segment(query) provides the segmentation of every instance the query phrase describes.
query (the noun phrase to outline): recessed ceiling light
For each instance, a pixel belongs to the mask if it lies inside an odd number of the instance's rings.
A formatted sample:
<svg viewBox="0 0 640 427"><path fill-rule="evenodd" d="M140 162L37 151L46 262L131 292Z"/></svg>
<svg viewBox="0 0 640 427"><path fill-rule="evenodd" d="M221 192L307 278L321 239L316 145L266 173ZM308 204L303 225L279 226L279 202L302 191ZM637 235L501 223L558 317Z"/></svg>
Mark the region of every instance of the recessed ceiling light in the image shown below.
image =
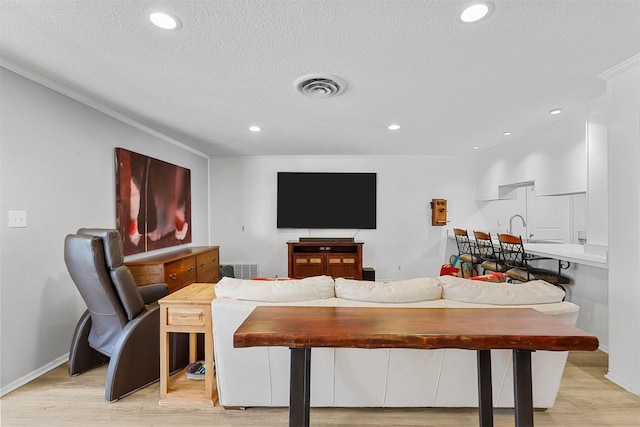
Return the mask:
<svg viewBox="0 0 640 427"><path fill-rule="evenodd" d="M153 24L163 29L172 30L179 30L182 26L181 21L175 16L171 14L163 12L155 12L150 14L149 18Z"/></svg>
<svg viewBox="0 0 640 427"><path fill-rule="evenodd" d="M556 108L551 110L550 109L549 114L554 115L560 114L562 111L562 109L558 108Z"/></svg>
<svg viewBox="0 0 640 427"><path fill-rule="evenodd" d="M477 150L481 148L478 146L473 146L472 149Z"/></svg>
<svg viewBox="0 0 640 427"><path fill-rule="evenodd" d="M258 126L250 126L249 129L250 131L255 132L260 132L262 129Z"/></svg>
<svg viewBox="0 0 640 427"><path fill-rule="evenodd" d="M396 130L400 129L400 126L396 124L392 124L388 126L388 129L391 130Z"/></svg>
<svg viewBox="0 0 640 427"><path fill-rule="evenodd" d="M460 20L465 23L477 22L486 18L490 15L494 8L493 2L476 2L468 5L464 8L460 14Z"/></svg>
<svg viewBox="0 0 640 427"><path fill-rule="evenodd" d="M504 137L505 136L509 136L512 135L512 132L506 131L507 132L503 132Z"/></svg>

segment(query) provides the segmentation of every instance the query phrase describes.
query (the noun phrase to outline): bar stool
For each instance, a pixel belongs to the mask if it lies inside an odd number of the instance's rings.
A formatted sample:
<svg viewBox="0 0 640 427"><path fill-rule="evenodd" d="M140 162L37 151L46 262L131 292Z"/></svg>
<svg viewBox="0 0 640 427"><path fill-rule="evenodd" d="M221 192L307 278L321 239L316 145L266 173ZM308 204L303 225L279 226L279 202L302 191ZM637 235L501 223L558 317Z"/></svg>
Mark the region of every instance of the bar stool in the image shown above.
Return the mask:
<svg viewBox="0 0 640 427"><path fill-rule="evenodd" d="M508 268L506 272L509 281L514 280L521 282L526 282L532 280L543 280L557 286L563 290L566 289L561 285L570 283L570 279L560 274L561 270L568 268L569 264L567 261L564 265L561 260L558 260L558 271L536 268L529 265L529 261L537 260L554 259L547 257L536 257L526 253L522 241L521 237L507 234L499 234L498 236L501 249L501 254L502 260Z"/></svg>
<svg viewBox="0 0 640 427"><path fill-rule="evenodd" d="M453 229L459 253L458 256L461 262L469 263L472 264L472 268L476 265L482 264L482 259L476 255L476 244L470 240L467 231L462 229L455 228Z"/></svg>
<svg viewBox="0 0 640 427"><path fill-rule="evenodd" d="M507 266L499 260L499 250L497 254L490 234L479 231L474 231L474 236L476 241L477 253L482 260L481 266L484 274L486 271L501 272L507 272Z"/></svg>

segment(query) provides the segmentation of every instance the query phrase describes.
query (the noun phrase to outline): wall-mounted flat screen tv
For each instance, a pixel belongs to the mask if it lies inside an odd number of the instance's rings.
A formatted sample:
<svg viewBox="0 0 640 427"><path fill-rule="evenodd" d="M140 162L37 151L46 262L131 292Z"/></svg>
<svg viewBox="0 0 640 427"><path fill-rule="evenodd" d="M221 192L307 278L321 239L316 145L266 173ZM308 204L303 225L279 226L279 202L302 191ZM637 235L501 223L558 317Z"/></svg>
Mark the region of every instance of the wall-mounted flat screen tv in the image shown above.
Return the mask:
<svg viewBox="0 0 640 427"><path fill-rule="evenodd" d="M376 229L376 173L306 172L278 172L277 195L277 228Z"/></svg>

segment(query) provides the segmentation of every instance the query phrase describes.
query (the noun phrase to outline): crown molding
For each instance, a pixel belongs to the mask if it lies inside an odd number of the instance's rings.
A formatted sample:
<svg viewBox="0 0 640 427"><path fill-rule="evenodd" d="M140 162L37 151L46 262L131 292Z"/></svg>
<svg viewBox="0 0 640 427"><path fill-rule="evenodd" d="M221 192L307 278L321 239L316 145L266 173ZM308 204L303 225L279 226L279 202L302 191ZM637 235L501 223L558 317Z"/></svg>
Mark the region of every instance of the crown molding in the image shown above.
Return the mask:
<svg viewBox="0 0 640 427"><path fill-rule="evenodd" d="M621 73L633 67L633 66L640 65L640 53L639 53L624 61L614 66L609 69L598 75L601 79L609 80L615 77Z"/></svg>

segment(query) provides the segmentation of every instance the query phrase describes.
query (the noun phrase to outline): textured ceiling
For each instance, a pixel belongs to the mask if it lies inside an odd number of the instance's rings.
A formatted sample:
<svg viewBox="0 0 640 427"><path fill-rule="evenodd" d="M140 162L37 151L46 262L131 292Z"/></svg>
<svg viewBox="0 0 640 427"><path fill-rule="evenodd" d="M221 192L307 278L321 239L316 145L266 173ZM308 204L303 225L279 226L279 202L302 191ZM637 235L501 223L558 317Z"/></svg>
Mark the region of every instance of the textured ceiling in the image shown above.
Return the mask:
<svg viewBox="0 0 640 427"><path fill-rule="evenodd" d="M1 0L0 5L0 53L4 64L41 76L209 155L326 155L407 154L456 155L470 153L472 145L486 149L563 119L547 113L553 107L562 107L568 115L594 97L604 93L604 83L597 74L640 52L640 1L530 1L494 0L495 11L487 20L467 25L457 20L460 9L469 1L319 1L221 1ZM308 73L331 73L347 81L347 91L333 98L314 99L295 92L293 82ZM148 13L161 9L177 15L184 22L181 31L164 31L149 24ZM250 124L264 128L259 134L247 131ZM386 129L392 122L402 126L397 132ZM502 135L503 131L513 131L511 138Z"/></svg>

